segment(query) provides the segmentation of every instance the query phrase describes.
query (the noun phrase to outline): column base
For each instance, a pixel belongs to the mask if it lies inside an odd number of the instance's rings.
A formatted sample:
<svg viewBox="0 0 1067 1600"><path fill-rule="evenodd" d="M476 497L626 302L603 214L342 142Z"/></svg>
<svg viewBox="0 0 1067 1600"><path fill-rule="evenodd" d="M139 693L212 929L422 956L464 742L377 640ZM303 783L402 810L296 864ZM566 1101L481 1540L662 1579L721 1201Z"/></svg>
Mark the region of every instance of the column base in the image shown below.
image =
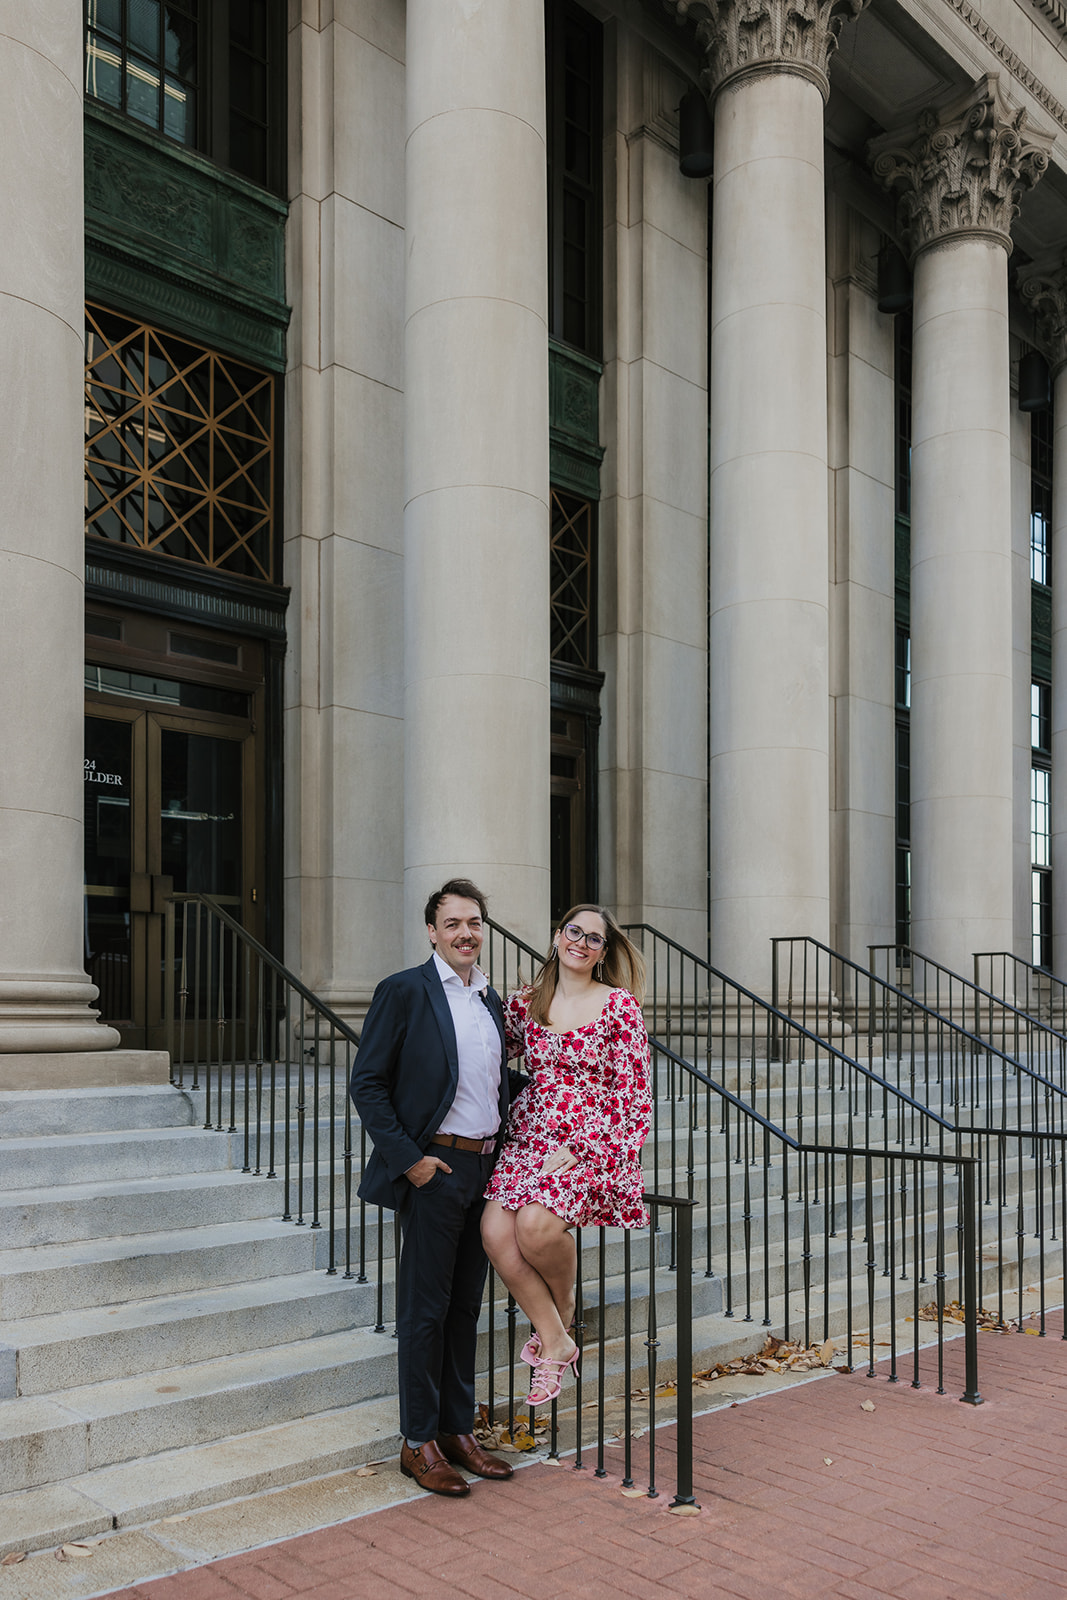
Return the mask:
<svg viewBox="0 0 1067 1600"><path fill-rule="evenodd" d="M139 1085L167 1085L170 1080L170 1065L168 1051L115 1049L109 1050L39 1051L0 1053L0 1091L105 1088Z"/></svg>
<svg viewBox="0 0 1067 1600"><path fill-rule="evenodd" d="M0 1054L89 1052L113 1050L121 1043L118 1031L99 1021L99 1012L91 1006L98 993L96 986L83 977L43 980L15 977L0 980Z"/></svg>

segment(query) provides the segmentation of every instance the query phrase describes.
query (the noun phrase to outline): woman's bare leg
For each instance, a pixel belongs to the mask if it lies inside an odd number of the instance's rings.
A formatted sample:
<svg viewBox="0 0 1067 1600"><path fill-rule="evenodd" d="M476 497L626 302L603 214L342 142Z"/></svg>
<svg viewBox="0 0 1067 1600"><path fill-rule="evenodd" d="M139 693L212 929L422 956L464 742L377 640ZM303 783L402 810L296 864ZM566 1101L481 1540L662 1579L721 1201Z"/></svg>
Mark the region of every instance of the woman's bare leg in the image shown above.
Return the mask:
<svg viewBox="0 0 1067 1600"><path fill-rule="evenodd" d="M575 1246L566 1222L539 1205L522 1207L519 1212L508 1212L498 1201L487 1201L482 1218L482 1240L492 1265L537 1332L544 1356L559 1360L567 1359L575 1345L567 1329L573 1315L574 1293ZM552 1223L532 1227L528 1221L521 1230L531 1238L531 1248L547 1268L550 1278L525 1253L520 1242L520 1220L530 1212L539 1212ZM548 1240L552 1234L557 1236L554 1250Z"/></svg>
<svg viewBox="0 0 1067 1600"><path fill-rule="evenodd" d="M531 1203L521 1208L515 1217L516 1242L520 1253L547 1285L565 1334L564 1341L550 1345L541 1337L544 1354L553 1359L564 1359L575 1343L568 1330L574 1318L577 1259L576 1243L569 1223L547 1208L537 1203Z"/></svg>

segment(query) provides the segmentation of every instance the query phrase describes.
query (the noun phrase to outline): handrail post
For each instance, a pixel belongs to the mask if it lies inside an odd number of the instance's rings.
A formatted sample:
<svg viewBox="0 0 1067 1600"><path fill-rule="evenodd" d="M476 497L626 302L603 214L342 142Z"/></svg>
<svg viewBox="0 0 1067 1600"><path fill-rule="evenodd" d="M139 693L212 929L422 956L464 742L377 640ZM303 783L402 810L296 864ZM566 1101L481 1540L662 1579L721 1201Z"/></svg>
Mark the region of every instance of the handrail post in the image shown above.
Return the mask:
<svg viewBox="0 0 1067 1600"><path fill-rule="evenodd" d="M677 1441L676 1492L672 1506L696 1506L693 1490L692 1292L693 1213L695 1201L680 1201L675 1208L677 1223L676 1389L677 1399Z"/></svg>
<svg viewBox="0 0 1067 1600"><path fill-rule="evenodd" d="M777 938L772 938L772 989L771 1002L772 1006L769 1060L776 1062L781 1059L778 1024L779 998L779 942Z"/></svg>
<svg viewBox="0 0 1067 1600"><path fill-rule="evenodd" d="M175 1063L174 1034L175 1026L174 998L175 984L175 910L173 898L167 897L164 908L164 962L163 966L164 1004L164 1033L169 1060L170 1082L174 1083ZM183 1086L179 1079L179 1087Z"/></svg>
<svg viewBox="0 0 1067 1600"><path fill-rule="evenodd" d="M962 1163L961 1180L963 1208L963 1285L965 1324L965 1391L960 1402L976 1406L983 1403L978 1388L978 1305L975 1159L969 1158Z"/></svg>

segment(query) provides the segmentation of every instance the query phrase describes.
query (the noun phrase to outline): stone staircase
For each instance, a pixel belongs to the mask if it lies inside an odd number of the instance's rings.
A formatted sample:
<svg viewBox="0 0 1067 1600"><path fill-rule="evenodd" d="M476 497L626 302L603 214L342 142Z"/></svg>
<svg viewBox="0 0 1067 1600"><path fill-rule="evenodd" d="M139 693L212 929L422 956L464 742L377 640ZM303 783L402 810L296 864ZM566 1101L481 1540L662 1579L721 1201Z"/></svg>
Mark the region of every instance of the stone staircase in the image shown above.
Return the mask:
<svg viewBox="0 0 1067 1600"><path fill-rule="evenodd" d="M243 1173L243 1135L203 1130L202 1099L191 1091L164 1087L0 1095L0 1551L40 1549L317 1477L396 1453L395 1346L389 1330L377 1331L377 1286L327 1274L327 1232L282 1221L282 1181ZM696 1174L694 1197L703 1203L709 1182L715 1205L698 1209L694 1240L693 1343L697 1369L755 1349L762 1342L765 1281L774 1331L781 1332L788 1298L795 1326L804 1304L802 1263L782 1267L780 1207L751 1254L752 1321L735 1284L735 1316L725 1318L722 1267L728 1237L738 1259L746 1234L735 1167L733 1212L726 1211L724 1138L714 1132L710 1170ZM609 1392L618 1388L624 1365L623 1235L607 1229L604 1304L597 1304L598 1230L587 1230L583 1243L588 1375L596 1372L592 1349L603 1319ZM675 1297L667 1230L654 1237L660 1376L673 1376ZM643 1383L649 1286L649 1236L634 1240L630 1299L634 1382ZM837 1160L835 1279L826 1313L832 1334L844 1332L844 1166ZM749 1171L750 1197L781 1192L781 1164ZM392 1317L392 1223L387 1219L382 1239L384 1319ZM660 1186L670 1186L669 1108L660 1105ZM496 1394L507 1393L502 1306L496 1306ZM488 1394L489 1334L484 1313L479 1393ZM864 1247L853 1241L854 1292L862 1291ZM824 1207L812 1204L808 1213L814 1237L823 1235ZM704 1276L709 1226L715 1277ZM368 1238L369 1260L378 1259L377 1225ZM878 1184L873 1204L881 1217L885 1195ZM813 1304L822 1337L822 1292ZM947 1215L956 1202L951 1185L944 1196ZM516 1394L524 1393L523 1367L515 1375ZM879 1279L879 1304L886 1305L887 1285ZM802 1209L793 1206L795 1240Z"/></svg>

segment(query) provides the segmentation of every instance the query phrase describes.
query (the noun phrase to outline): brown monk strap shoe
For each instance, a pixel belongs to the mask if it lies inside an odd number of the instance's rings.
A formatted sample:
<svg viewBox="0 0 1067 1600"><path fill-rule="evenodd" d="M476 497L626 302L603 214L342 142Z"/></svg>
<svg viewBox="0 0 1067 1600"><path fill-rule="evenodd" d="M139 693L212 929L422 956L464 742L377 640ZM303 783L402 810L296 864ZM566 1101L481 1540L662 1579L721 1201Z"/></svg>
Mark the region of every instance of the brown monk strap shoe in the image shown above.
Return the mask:
<svg viewBox="0 0 1067 1600"><path fill-rule="evenodd" d="M402 1445L400 1461L402 1474L415 1480L419 1486L431 1492L454 1497L467 1496L470 1492L470 1485L450 1465L436 1442L430 1440L418 1449L411 1449L406 1442Z"/></svg>
<svg viewBox="0 0 1067 1600"><path fill-rule="evenodd" d="M441 1434L435 1442L448 1460L483 1478L492 1479L507 1479L514 1474L511 1466L486 1452L471 1434L459 1435Z"/></svg>

